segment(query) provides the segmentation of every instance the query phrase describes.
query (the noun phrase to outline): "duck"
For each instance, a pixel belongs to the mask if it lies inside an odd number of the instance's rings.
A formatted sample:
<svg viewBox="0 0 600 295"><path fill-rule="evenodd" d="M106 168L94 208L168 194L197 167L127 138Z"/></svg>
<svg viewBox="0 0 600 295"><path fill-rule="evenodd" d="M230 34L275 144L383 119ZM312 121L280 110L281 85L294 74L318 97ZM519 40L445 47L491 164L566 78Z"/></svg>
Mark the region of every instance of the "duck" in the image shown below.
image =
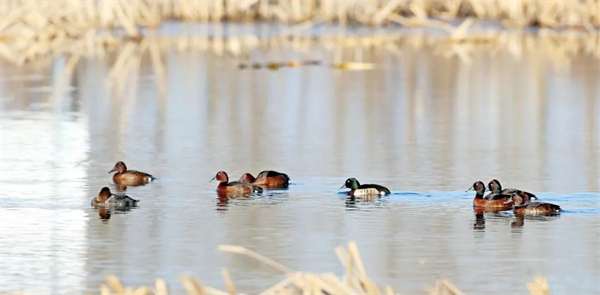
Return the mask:
<svg viewBox="0 0 600 295"><path fill-rule="evenodd" d="M125 195L116 195L112 193L108 187L103 187L97 196L91 200L91 206L98 208L102 207L106 208L108 207L115 208L127 208L136 206L139 201L129 197Z"/></svg>
<svg viewBox="0 0 600 295"><path fill-rule="evenodd" d="M238 181L249 183L265 188L285 188L289 186L290 180L289 176L286 174L271 170L266 170L259 173L256 178L252 174L248 173L243 174Z"/></svg>
<svg viewBox="0 0 600 295"><path fill-rule="evenodd" d="M486 200L498 195L512 196L514 194L519 194L523 199L526 203L532 199L538 199L534 194L522 190L511 188L507 188L503 189L499 181L493 178L488 184L488 188L491 193L486 196Z"/></svg>
<svg viewBox="0 0 600 295"><path fill-rule="evenodd" d="M211 181L216 180L220 181L217 187L217 192L219 195L236 196L248 195L254 193L261 193L264 191L261 187L254 185L250 183L237 181L235 182L229 182L228 174L224 171L219 171Z"/></svg>
<svg viewBox="0 0 600 295"><path fill-rule="evenodd" d="M375 184L365 184L361 185L356 178L348 178L345 182L340 188L339 191L345 187L351 189L347 194L354 197L381 196L390 194L390 190L383 186Z"/></svg>
<svg viewBox="0 0 600 295"><path fill-rule="evenodd" d="M512 206L504 203L511 197L506 195L495 195L489 198L485 198L484 195L486 188L482 181L476 181L467 191L475 190L476 194L473 200L473 206L476 211L504 211L511 210Z"/></svg>
<svg viewBox="0 0 600 295"><path fill-rule="evenodd" d="M524 198L519 194L513 194L511 198L505 203L512 205L513 212L517 216L546 216L559 214L562 210L560 206L555 204L540 202L530 202L524 201Z"/></svg>
<svg viewBox="0 0 600 295"><path fill-rule="evenodd" d="M147 173L133 170L128 170L124 162L120 161L115 164L113 169L108 172L109 173L118 172L113 175L113 181L117 184L122 185L128 186L126 185L134 186L143 185L155 180L155 177Z"/></svg>

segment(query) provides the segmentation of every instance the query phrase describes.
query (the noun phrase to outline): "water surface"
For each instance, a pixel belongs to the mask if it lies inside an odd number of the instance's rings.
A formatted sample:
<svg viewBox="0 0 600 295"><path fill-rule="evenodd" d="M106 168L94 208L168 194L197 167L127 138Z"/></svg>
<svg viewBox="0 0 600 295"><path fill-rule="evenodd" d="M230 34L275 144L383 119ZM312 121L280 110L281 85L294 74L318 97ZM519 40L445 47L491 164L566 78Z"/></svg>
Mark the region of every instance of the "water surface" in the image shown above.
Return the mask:
<svg viewBox="0 0 600 295"><path fill-rule="evenodd" d="M438 278L448 278L466 293L527 293L526 284L539 275L547 278L553 294L599 294L599 241L600 237L599 168L600 66L594 57L579 55L565 68L529 53L519 58L506 52L475 52L469 65L457 57L443 57L430 48L406 48L394 53L379 48L361 49L361 60L378 65L371 71L343 71L321 66L267 70L239 70L237 59L208 52L164 52L166 91L158 86L148 58L142 58L138 74L125 77L123 93L107 88L110 62L102 59L83 59L66 85L60 78L66 60L56 60L51 71L34 71L3 64L0 76L0 128L1 132L0 207L1 268L0 289L59 294L96 292L105 275L116 275L132 286L152 284L154 278L166 278L174 291L182 291L176 277L181 274L191 274L210 286L223 287L219 268L227 267L239 290L254 294L283 278L280 273L249 258L217 253L218 244L243 245L297 270L343 273L332 247L356 240L369 273L378 282L392 285L403 294L419 293ZM508 187L516 187L537 193L541 200L561 205L566 211L560 216L517 220L510 212L475 215L471 207L473 194L463 192L477 180L486 182L495 177ZM112 212L106 221L88 204L104 185L116 190L107 172L121 159L132 169L150 172L161 179L147 186L127 188L126 194L142 200L139 208L126 212ZM245 172L256 173L267 168L289 173L293 183L289 189L269 192L253 199L218 202L211 178L221 169L235 179ZM348 177L388 186L394 194L376 202L349 203L336 192ZM318 46L305 52L255 52L251 55L283 59L291 56L329 58L327 49ZM346 49L346 57L358 54Z"/></svg>

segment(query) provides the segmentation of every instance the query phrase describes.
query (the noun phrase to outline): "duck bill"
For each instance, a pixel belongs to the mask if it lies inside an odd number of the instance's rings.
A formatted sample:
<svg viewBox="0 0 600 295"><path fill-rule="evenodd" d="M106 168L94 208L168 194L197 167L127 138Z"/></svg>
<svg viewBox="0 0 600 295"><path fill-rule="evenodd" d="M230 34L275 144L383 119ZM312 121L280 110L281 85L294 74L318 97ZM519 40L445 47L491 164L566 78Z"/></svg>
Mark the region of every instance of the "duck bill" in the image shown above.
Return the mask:
<svg viewBox="0 0 600 295"><path fill-rule="evenodd" d="M209 182L209 183L215 180L216 178L216 176L212 178Z"/></svg>
<svg viewBox="0 0 600 295"><path fill-rule="evenodd" d="M116 170L115 168L114 168L107 173L109 174L117 171Z"/></svg>
<svg viewBox="0 0 600 295"><path fill-rule="evenodd" d="M468 192L474 190L474 186L471 186L470 188L465 191L466 192Z"/></svg>
<svg viewBox="0 0 600 295"><path fill-rule="evenodd" d="M338 190L339 191L345 188L345 184L341 186Z"/></svg>

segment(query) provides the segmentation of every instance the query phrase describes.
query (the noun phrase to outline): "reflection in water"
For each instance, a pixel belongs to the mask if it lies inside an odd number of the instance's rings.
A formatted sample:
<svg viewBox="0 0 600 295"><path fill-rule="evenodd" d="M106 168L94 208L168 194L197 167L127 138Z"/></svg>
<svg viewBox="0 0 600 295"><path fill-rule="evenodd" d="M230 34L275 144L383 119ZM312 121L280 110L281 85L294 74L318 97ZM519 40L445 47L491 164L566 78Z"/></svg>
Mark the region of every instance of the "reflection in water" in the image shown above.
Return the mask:
<svg viewBox="0 0 600 295"><path fill-rule="evenodd" d="M526 219L530 221L531 222L535 221L536 222L543 222L552 221L557 219L560 217L560 213L556 215L548 216L526 216L528 217L520 216L514 216L514 220L511 224L512 227L523 227Z"/></svg>
<svg viewBox="0 0 600 295"><path fill-rule="evenodd" d="M96 209L100 217L100 219L105 220L107 220L111 218L111 213L109 209L100 207Z"/></svg>
<svg viewBox="0 0 600 295"><path fill-rule="evenodd" d="M511 227L516 227L514 228L523 227L524 223L524 217L522 217L516 216L514 221L511 223Z"/></svg>
<svg viewBox="0 0 600 295"><path fill-rule="evenodd" d="M474 229L481 230L485 229L485 220L484 213L477 213L476 212L475 217Z"/></svg>
<svg viewBox="0 0 600 295"><path fill-rule="evenodd" d="M276 70L238 70L238 61L212 53L162 49L166 87L162 96L146 55L123 64L134 70L122 73L123 92L105 88L111 65L106 59L83 59L66 85L77 90L47 92L48 86L61 85L57 78L65 62L57 59L55 73L44 75L3 65L0 75L0 128L2 132L0 226L2 273L0 289L24 289L46 294L70 290L76 293L96 292L105 275L116 274L132 285L141 285L158 276L175 283L180 273L192 273L210 284L223 281L216 268L227 267L240 289L252 294L273 282L271 269L257 268L254 262L215 255L218 244L239 244L255 250L294 269L327 272L339 267L329 249L355 239L375 281L391 283L406 293L417 293L432 282L431 272L450 279L467 293L521 293L527 281L539 274L546 277L556 293L598 293L598 186L599 66L595 57L568 49L568 66L560 67L534 50L505 51L467 45L469 62L435 52L437 46L414 46L407 40L339 50L343 59L377 64L372 71L345 71L319 66ZM458 192L473 180L498 178L508 187L526 187L545 201L554 202L573 211L550 223L530 218L522 231L510 232L511 213L473 217L472 197ZM89 207L89 198L111 182L105 167L123 159L133 167L147 167L165 179L146 186L126 188L131 197L142 199L140 208L124 214L114 211L109 222L102 222ZM214 185L205 182L221 169L236 174L267 169L290 172L296 183L280 196L274 192L242 200L215 200ZM383 183L396 193L380 202L348 202L334 193L348 174L370 183ZM255 60L287 60L304 56L332 59L328 44L298 48L256 47L247 56ZM472 275L475 271L496 278L492 283ZM485 221L485 231L465 226ZM50 271L39 264L61 266ZM419 267L419 259L429 262Z"/></svg>
<svg viewBox="0 0 600 295"><path fill-rule="evenodd" d="M216 206L216 210L225 212L228 211L229 202L229 198L227 197L218 197L217 199Z"/></svg>

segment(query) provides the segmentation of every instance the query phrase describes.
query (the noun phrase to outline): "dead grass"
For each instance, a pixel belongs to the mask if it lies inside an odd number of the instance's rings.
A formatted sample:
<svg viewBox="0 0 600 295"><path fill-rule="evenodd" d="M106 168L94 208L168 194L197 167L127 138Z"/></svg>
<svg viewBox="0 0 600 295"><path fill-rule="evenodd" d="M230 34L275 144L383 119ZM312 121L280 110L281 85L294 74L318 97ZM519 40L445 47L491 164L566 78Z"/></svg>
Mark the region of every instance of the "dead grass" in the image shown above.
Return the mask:
<svg viewBox="0 0 600 295"><path fill-rule="evenodd" d="M239 22L270 21L306 25L321 23L358 24L372 26L395 24L406 26L421 26L449 28L448 20L470 18L499 21L502 25L512 28L522 28L534 26L562 29L568 28L592 30L600 27L600 0L522 0L500 1L478 0L268 0L177 1L173 0L82 0L78 1L64 0L2 0L0 4L0 30L8 33L29 34L49 25L55 26L71 34L95 28L124 28L129 35L139 35L139 27L155 28L164 21L173 20L196 22L211 22L232 21Z"/></svg>
<svg viewBox="0 0 600 295"><path fill-rule="evenodd" d="M377 284L368 277L362 260L356 244L352 242L346 247L335 247L335 252L345 270L344 275L340 278L332 273L319 274L295 271L281 264L245 248L237 246L220 246L218 250L225 252L246 255L270 266L286 275L286 278L263 291L259 294L290 295L328 295L340 294L385 295L399 294L390 286ZM169 295L169 290L167 284L163 279L157 279L153 287L144 286L136 288L125 287L116 276L108 276L105 284L101 285L101 295ZM188 295L226 295L245 294L236 288L227 271L223 268L222 273L225 282L226 290L221 290L207 286L198 280L188 276L180 276L179 280ZM429 295L463 295L459 289L447 280L442 279L437 281L435 285L424 290ZM527 285L532 295L545 294L550 294L545 278L537 277L535 281Z"/></svg>

